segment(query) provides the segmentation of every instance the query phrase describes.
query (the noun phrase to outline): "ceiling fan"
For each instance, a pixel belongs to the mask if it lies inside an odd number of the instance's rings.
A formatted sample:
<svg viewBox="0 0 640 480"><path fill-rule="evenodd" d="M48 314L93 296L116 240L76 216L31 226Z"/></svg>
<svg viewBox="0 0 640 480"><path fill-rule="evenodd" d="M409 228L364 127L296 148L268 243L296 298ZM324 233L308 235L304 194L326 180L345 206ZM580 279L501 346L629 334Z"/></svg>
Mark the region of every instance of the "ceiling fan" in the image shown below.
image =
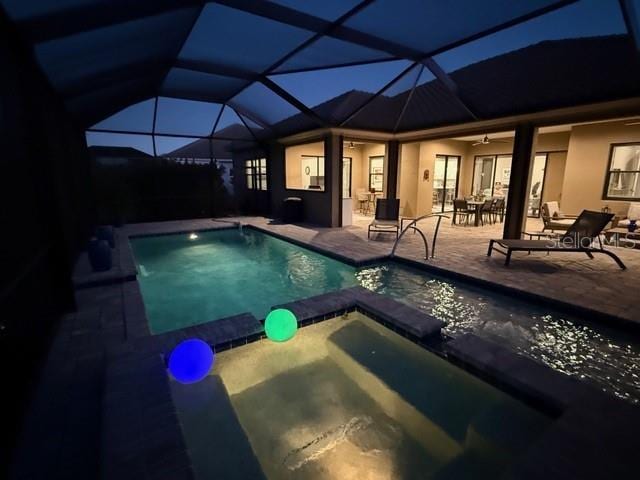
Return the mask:
<svg viewBox="0 0 640 480"><path fill-rule="evenodd" d="M504 140L490 140L488 136L486 134L482 139L472 144L472 146L483 145L487 145L491 143L511 143L510 141Z"/></svg>

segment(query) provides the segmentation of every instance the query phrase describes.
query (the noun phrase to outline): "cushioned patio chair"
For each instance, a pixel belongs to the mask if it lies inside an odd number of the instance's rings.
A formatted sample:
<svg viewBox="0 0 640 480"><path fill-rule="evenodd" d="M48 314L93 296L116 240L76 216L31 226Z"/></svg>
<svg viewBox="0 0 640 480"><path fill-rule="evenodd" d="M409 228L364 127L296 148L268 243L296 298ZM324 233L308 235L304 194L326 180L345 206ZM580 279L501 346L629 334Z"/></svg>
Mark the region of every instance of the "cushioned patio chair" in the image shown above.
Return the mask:
<svg viewBox="0 0 640 480"><path fill-rule="evenodd" d="M399 199L378 199L376 203L375 213L375 217L368 227L368 237L369 239L372 232L383 233L395 233L397 239L400 229L399 210Z"/></svg>
<svg viewBox="0 0 640 480"><path fill-rule="evenodd" d="M542 204L541 214L544 226L542 231L549 230L554 231L558 230L565 231L573 224L577 216L564 214L559 208L558 202L554 201L552 202L546 202Z"/></svg>
<svg viewBox="0 0 640 480"><path fill-rule="evenodd" d="M584 210L563 235L545 240L499 239L490 240L487 255L491 256L493 250L506 256L505 266L509 265L512 253L516 251L525 251L530 252L534 251L549 252L578 253L586 254L589 258L593 258L593 253L602 253L612 258L622 270L627 268L619 257L609 250L605 250L600 238L600 234L613 218L614 214ZM597 241L598 246L594 246Z"/></svg>

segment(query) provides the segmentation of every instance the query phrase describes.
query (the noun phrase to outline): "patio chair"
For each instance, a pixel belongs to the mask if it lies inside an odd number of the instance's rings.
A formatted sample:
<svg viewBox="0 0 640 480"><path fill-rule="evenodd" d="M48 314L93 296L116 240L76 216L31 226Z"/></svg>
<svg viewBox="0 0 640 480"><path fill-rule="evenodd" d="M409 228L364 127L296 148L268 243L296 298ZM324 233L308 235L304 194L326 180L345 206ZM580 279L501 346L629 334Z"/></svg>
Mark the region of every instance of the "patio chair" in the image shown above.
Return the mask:
<svg viewBox="0 0 640 480"><path fill-rule="evenodd" d="M356 198L358 202L358 206L360 213L365 214L369 213L370 201L370 197L369 193L367 193L365 189L359 188L356 193Z"/></svg>
<svg viewBox="0 0 640 480"><path fill-rule="evenodd" d="M454 199L453 204L453 209L452 224L460 223L457 220L460 218L464 223L464 225L468 225L470 216L475 214L475 210L469 209L468 206L467 201L463 199Z"/></svg>
<svg viewBox="0 0 640 480"><path fill-rule="evenodd" d="M494 202L494 199L484 200L484 204L480 208L479 212L481 225L484 226L486 219L490 225L492 222L492 210Z"/></svg>
<svg viewBox="0 0 640 480"><path fill-rule="evenodd" d="M381 199L376 200L375 217L368 227L368 237L369 239L372 232L383 233L395 233L397 239L399 235L400 226L399 213L399 199Z"/></svg>
<svg viewBox="0 0 640 480"><path fill-rule="evenodd" d="M496 198L492 208L493 219L494 223L496 223L499 215L500 219L500 223L502 223L504 219L505 203L505 198Z"/></svg>
<svg viewBox="0 0 640 480"><path fill-rule="evenodd" d="M542 231L548 230L555 231L557 230L564 231L568 230L572 225L577 216L564 214L559 208L558 202L555 201L551 202L546 202L542 204L542 217L544 225Z"/></svg>
<svg viewBox="0 0 640 480"><path fill-rule="evenodd" d="M493 250L506 256L505 266L509 265L512 253L516 251L532 251L574 253L582 253L593 259L593 253L601 253L611 257L623 271L626 267L619 257L612 252L604 249L600 236L603 230L614 217L614 214L584 210L563 235L545 240L501 239L490 239L487 256L491 256ZM597 240L598 246L593 245Z"/></svg>

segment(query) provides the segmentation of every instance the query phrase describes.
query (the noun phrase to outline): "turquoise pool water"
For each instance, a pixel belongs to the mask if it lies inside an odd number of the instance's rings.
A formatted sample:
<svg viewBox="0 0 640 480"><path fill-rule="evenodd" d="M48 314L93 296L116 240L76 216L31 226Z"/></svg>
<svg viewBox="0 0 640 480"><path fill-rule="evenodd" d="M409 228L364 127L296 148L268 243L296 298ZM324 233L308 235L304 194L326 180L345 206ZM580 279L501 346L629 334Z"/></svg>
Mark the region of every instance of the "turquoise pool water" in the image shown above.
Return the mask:
<svg viewBox="0 0 640 480"><path fill-rule="evenodd" d="M573 317L542 304L525 301L437 276L392 262L357 269L343 263L251 229L198 232L194 239L187 234L134 238L132 244L140 273L139 278L151 331L156 334L249 311L258 318L264 318L272 306L342 288L359 285L416 307L446 322L445 333L454 336L469 332L497 342L566 374L582 379L631 402L640 403L640 344L635 338L586 319Z"/></svg>
<svg viewBox="0 0 640 480"><path fill-rule="evenodd" d="M131 241L139 272L138 278L141 288L151 333L157 334L247 312L260 319L264 318L272 306L356 285L355 268L330 258L251 229L228 229L224 230L198 232L193 239L190 233L136 238Z"/></svg>

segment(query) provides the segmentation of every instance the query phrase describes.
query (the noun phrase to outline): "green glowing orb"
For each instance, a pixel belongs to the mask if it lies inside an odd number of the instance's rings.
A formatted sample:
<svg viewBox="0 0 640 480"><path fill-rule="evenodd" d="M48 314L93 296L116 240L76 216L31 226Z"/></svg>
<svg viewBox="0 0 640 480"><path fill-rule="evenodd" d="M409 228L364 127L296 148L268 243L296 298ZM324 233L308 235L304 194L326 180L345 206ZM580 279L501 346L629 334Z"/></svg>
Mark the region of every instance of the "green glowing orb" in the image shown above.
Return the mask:
<svg viewBox="0 0 640 480"><path fill-rule="evenodd" d="M271 340L277 342L284 342L292 338L296 334L298 326L296 317L290 310L284 309L277 309L270 312L266 318L265 323L265 328L266 336Z"/></svg>

